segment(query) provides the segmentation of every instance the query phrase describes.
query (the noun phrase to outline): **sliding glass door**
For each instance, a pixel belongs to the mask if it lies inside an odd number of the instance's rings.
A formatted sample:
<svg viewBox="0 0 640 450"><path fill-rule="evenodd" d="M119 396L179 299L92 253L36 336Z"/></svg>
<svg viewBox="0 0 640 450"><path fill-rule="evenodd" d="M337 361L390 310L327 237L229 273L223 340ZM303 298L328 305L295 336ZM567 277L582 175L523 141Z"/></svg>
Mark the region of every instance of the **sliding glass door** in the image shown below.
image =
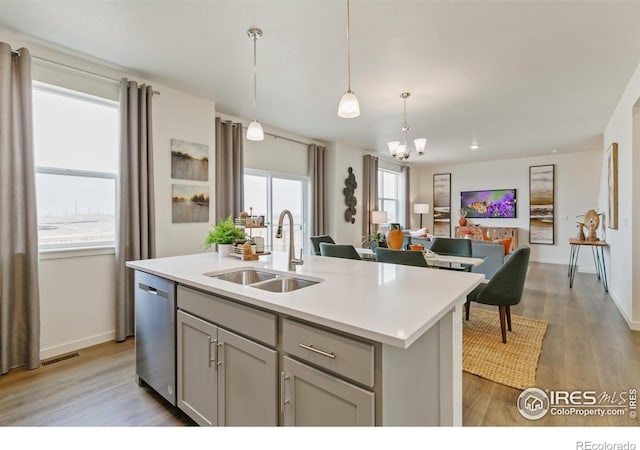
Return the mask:
<svg viewBox="0 0 640 450"><path fill-rule="evenodd" d="M270 249L277 251L288 251L290 231L290 224L287 217L283 222L283 239L274 239L280 214L285 208L291 212L294 220L293 227L295 256L298 257L303 244L307 242L305 225L306 221L306 190L307 180L300 177L270 173L256 170L245 169L244 203L246 211L258 216L264 215L267 229L260 233L261 230L252 230L254 236L263 236L265 240L265 245Z"/></svg>

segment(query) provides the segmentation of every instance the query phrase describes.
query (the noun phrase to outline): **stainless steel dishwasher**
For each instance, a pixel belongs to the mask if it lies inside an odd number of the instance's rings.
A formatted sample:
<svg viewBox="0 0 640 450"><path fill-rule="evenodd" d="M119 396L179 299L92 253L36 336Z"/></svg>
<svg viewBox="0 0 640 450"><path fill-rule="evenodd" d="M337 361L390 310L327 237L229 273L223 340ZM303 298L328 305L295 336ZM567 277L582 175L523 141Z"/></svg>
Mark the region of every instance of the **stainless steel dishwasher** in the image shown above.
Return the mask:
<svg viewBox="0 0 640 450"><path fill-rule="evenodd" d="M135 271L135 337L136 359L136 378L139 385L147 384L172 404L176 406L176 361L175 354L176 288L174 282L147 273Z"/></svg>

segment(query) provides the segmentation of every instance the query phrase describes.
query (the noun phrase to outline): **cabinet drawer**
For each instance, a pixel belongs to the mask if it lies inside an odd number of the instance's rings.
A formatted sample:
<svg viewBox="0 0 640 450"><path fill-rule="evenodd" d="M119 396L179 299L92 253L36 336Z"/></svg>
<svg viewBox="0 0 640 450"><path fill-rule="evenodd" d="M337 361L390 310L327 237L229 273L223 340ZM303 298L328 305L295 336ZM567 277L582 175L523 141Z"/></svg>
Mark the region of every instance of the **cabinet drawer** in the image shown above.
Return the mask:
<svg viewBox="0 0 640 450"><path fill-rule="evenodd" d="M374 346L369 344L329 332L288 319L283 319L283 350L288 353L361 383L371 388L374 384Z"/></svg>
<svg viewBox="0 0 640 450"><path fill-rule="evenodd" d="M178 286L177 303L179 308L214 323L274 347L277 341L277 323L275 314L253 308L209 294L194 290L183 286Z"/></svg>

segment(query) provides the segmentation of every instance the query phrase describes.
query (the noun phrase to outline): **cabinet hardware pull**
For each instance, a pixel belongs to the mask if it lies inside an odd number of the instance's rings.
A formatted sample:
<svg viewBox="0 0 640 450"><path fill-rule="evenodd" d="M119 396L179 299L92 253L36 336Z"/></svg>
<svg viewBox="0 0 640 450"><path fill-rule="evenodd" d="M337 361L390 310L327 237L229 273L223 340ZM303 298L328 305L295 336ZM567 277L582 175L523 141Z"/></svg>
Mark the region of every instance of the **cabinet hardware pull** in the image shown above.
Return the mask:
<svg viewBox="0 0 640 450"><path fill-rule="evenodd" d="M216 346L216 353L217 359L216 368L217 370L217 366L221 366L222 365L224 361L222 360L220 355L222 351L222 343L217 343Z"/></svg>
<svg viewBox="0 0 640 450"><path fill-rule="evenodd" d="M332 352L327 352L314 348L312 344L307 345L303 344L299 344L300 347L313 352L317 353L321 355L329 358L334 359L336 358L334 353Z"/></svg>
<svg viewBox="0 0 640 450"><path fill-rule="evenodd" d="M209 367L211 367L211 363L216 361L217 357L217 355L215 351L214 350L214 354L212 357L212 352L211 350L212 344L215 348L217 341L218 340L214 339L212 341L211 336L208 336L209 342L210 340L209 351Z"/></svg>
<svg viewBox="0 0 640 450"><path fill-rule="evenodd" d="M280 374L280 409L281 413L284 413L285 405L290 403L289 400L285 400L285 383L289 378L290 377L286 376L284 371L283 370Z"/></svg>

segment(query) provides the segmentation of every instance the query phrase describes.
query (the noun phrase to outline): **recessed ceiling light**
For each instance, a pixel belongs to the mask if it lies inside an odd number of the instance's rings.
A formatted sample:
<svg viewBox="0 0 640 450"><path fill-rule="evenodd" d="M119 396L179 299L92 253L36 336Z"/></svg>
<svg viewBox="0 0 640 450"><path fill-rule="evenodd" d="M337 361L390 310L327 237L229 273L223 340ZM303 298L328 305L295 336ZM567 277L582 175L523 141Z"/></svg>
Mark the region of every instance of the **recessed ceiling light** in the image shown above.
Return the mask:
<svg viewBox="0 0 640 450"><path fill-rule="evenodd" d="M477 144L475 143L471 145L470 148L471 150L475 150L479 149L480 146Z"/></svg>
<svg viewBox="0 0 640 450"><path fill-rule="evenodd" d="M552 149L552 153L557 153L557 150L556 149Z"/></svg>

